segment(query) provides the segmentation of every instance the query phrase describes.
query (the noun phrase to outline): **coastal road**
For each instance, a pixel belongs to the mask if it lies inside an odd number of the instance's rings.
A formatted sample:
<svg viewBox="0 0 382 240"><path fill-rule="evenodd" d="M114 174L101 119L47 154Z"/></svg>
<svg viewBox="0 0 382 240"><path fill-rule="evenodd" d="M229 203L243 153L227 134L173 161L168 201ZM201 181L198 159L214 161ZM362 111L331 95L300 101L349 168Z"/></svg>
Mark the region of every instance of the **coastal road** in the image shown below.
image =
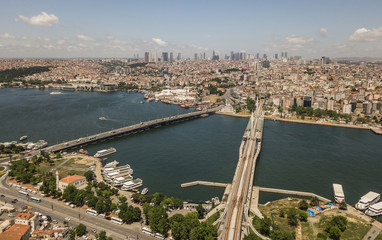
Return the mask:
<svg viewBox="0 0 382 240"><path fill-rule="evenodd" d="M62 223L66 217L70 217L69 226L76 226L81 223L86 225L88 232L92 234L95 230L98 233L103 230L107 231L107 235L111 237L115 240L136 239L157 239L146 234L142 233L140 224L130 225L125 224L121 225L111 222L111 221L87 214L84 209L76 208L72 208L57 200L45 197L40 199L43 201L40 203L29 202L26 197L19 196L17 188L9 187L6 183L6 178L2 178L0 185L0 192L6 196L0 199L0 201L5 201L11 204L12 199L18 199L18 203L14 204L16 208L21 208L24 206L31 206L33 212L39 212L44 215L48 215Z"/></svg>

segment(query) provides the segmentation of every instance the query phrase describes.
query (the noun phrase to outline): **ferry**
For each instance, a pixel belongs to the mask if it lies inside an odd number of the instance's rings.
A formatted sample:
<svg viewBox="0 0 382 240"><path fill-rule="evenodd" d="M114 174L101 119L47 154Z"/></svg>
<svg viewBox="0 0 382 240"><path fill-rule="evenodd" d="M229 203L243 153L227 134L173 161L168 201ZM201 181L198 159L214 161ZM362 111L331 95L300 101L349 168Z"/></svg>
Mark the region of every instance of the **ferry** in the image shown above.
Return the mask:
<svg viewBox="0 0 382 240"><path fill-rule="evenodd" d="M138 178L139 179L132 180L125 182L121 188L121 190L127 191L130 190L140 187L143 185L143 181L142 180Z"/></svg>
<svg viewBox="0 0 382 240"><path fill-rule="evenodd" d="M366 214L373 217L375 216L382 215L382 202L377 202L379 203L376 203L370 206L365 212L365 214Z"/></svg>
<svg viewBox="0 0 382 240"><path fill-rule="evenodd" d="M345 201L345 197L342 186L341 184L335 184L334 182L333 186L334 198L337 203L341 203L341 202Z"/></svg>
<svg viewBox="0 0 382 240"><path fill-rule="evenodd" d="M116 152L116 149L112 147L110 148L98 151L97 152L97 153L93 156L98 158L102 157L112 154Z"/></svg>
<svg viewBox="0 0 382 240"><path fill-rule="evenodd" d="M106 120L106 118L104 117L99 117L99 120Z"/></svg>
<svg viewBox="0 0 382 240"><path fill-rule="evenodd" d="M103 167L105 168L116 167L119 163L119 162L115 160L113 161L108 163Z"/></svg>
<svg viewBox="0 0 382 240"><path fill-rule="evenodd" d="M147 189L149 188L144 188L141 192L142 196L143 195L147 194L149 190Z"/></svg>
<svg viewBox="0 0 382 240"><path fill-rule="evenodd" d="M188 106L183 104L179 106L182 108L186 108L186 109L190 107Z"/></svg>
<svg viewBox="0 0 382 240"><path fill-rule="evenodd" d="M59 92L53 91L55 92L51 92L50 95L58 95L63 93Z"/></svg>
<svg viewBox="0 0 382 240"><path fill-rule="evenodd" d="M140 100L140 104L143 104L145 102L141 101Z"/></svg>
<svg viewBox="0 0 382 240"><path fill-rule="evenodd" d="M361 210L366 210L369 206L374 204L380 200L380 195L381 194L370 191L365 195L361 197L361 198L355 206L356 209Z"/></svg>
<svg viewBox="0 0 382 240"><path fill-rule="evenodd" d="M22 136L22 138L21 136L19 140L22 141L27 139L27 136Z"/></svg>

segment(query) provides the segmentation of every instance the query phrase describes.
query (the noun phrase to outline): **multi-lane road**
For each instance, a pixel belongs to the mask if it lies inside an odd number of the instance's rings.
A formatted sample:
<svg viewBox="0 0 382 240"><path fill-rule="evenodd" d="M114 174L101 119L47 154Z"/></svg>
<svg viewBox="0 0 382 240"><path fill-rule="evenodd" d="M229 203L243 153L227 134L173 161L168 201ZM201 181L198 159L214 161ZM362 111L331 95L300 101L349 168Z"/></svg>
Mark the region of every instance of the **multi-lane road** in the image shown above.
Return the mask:
<svg viewBox="0 0 382 240"><path fill-rule="evenodd" d="M31 211L35 212L39 212L45 215L49 215L53 219L63 222L68 216L70 219L69 226L76 226L81 223L86 225L88 232L92 233L96 232L98 233L103 230L107 231L107 235L112 237L114 240L137 239L157 239L146 234L142 233L140 224L135 224L134 227L125 224L121 225L113 223L106 219L103 219L99 217L87 214L84 209L76 208L71 208L70 206L66 206L63 202L53 199L47 197L43 198L41 203L37 203L29 201L24 197L18 194L19 189L9 186L6 182L6 178L3 177L0 183L0 192L6 197L1 197L0 201L10 203L14 199L19 200L14 204L15 208L20 209L26 206L30 206L32 207Z"/></svg>

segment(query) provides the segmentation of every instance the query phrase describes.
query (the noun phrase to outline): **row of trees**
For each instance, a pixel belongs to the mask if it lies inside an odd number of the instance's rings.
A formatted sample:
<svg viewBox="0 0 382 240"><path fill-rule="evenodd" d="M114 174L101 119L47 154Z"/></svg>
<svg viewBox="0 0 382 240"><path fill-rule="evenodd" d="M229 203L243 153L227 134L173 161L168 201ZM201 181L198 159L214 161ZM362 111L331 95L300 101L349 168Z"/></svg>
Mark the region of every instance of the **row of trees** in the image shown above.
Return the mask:
<svg viewBox="0 0 382 240"><path fill-rule="evenodd" d="M319 118L324 117L328 117L335 120L341 119L345 119L345 121L350 121L351 119L351 115L347 114L340 114L336 112L331 110L315 109L314 109L310 107L305 107L294 105L288 110L293 113L294 113L298 116L304 117L305 116L315 117Z"/></svg>
<svg viewBox="0 0 382 240"><path fill-rule="evenodd" d="M8 176L11 177L15 177L17 181L19 181L25 184L29 183L34 184L35 184L41 181L40 177L35 176L37 170L36 165L33 164L24 159L21 160L12 162L10 168L10 170Z"/></svg>
<svg viewBox="0 0 382 240"><path fill-rule="evenodd" d="M324 240L328 237L335 240L339 240L342 235L342 233L346 230L348 222L347 218L343 216L337 215L339 216L334 216L329 219L328 218L323 216L320 220L320 224L323 224L325 227L325 233L319 233L317 236L317 240Z"/></svg>
<svg viewBox="0 0 382 240"><path fill-rule="evenodd" d="M16 146L15 144L12 144L8 147L3 146L5 145L0 145L0 154L17 154L25 150L24 147L20 146Z"/></svg>
<svg viewBox="0 0 382 240"><path fill-rule="evenodd" d="M255 216L252 223L255 228L259 233L272 239L273 240L294 240L296 235L294 231L291 233L287 233L282 231L278 225L271 221L271 219L265 216L263 219L258 218L260 217ZM252 233L244 237L244 240L254 240L261 239Z"/></svg>

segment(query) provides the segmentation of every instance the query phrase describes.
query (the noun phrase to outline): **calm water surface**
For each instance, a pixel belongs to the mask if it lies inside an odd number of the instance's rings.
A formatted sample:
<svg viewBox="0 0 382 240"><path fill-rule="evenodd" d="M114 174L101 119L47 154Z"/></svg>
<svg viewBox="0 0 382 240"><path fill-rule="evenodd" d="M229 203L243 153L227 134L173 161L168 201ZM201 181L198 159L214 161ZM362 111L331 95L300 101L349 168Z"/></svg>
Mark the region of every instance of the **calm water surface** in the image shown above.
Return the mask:
<svg viewBox="0 0 382 240"><path fill-rule="evenodd" d="M382 194L382 136L374 135L372 131L279 122L265 121L262 150L256 166L255 184L260 186L313 192L332 199L332 182L342 183L347 200L351 204L356 203L362 195L372 190ZM190 181L199 180L226 182L231 182L237 162L239 145L248 119L214 115L206 118L197 119L84 147L92 154L99 150L112 146L117 149L117 153L109 157L108 161L117 160L122 163L129 163L134 170L134 178L141 178L152 193L157 191L186 200L203 201L215 196L222 197L223 189L206 187L181 188L179 184ZM16 140L23 135L28 135L28 140L45 139L51 144L149 120L189 112L193 109L183 109L178 106L152 102L140 104L144 95L137 93L128 93L64 92L60 95L50 95L50 92L30 89L0 89L0 141ZM273 194L261 194L260 199L262 203L281 197ZM100 116L107 117L106 121L98 120Z"/></svg>

